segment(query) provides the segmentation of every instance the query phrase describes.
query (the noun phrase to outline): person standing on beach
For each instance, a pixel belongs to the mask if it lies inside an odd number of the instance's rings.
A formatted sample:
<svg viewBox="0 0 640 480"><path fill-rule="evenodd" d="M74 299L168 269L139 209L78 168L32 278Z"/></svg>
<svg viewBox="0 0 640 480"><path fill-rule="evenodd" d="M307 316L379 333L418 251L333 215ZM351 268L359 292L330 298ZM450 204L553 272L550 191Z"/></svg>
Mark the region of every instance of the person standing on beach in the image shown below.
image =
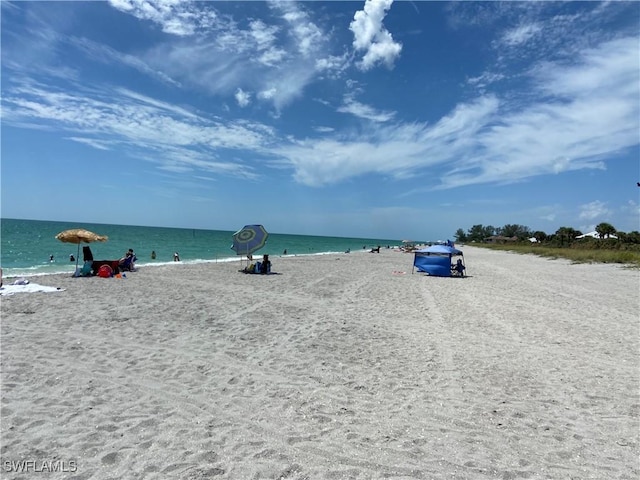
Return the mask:
<svg viewBox="0 0 640 480"><path fill-rule="evenodd" d="M151 259L154 260L156 259L156 253L157 252L153 251L151 253Z"/></svg>
<svg viewBox="0 0 640 480"><path fill-rule="evenodd" d="M175 262L181 261L180 260L179 253L177 252L175 252L173 256L174 263Z"/></svg>

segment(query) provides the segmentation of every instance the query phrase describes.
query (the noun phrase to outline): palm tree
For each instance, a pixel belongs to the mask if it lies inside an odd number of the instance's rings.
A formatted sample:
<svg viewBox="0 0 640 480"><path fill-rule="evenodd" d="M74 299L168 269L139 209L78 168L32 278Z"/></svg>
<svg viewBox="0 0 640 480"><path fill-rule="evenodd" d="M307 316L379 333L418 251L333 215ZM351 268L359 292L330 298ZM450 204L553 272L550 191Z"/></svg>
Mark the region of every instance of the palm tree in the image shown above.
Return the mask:
<svg viewBox="0 0 640 480"><path fill-rule="evenodd" d="M459 228L456 232L454 236L454 237L458 243L462 243L467 241L467 236L464 231L463 229Z"/></svg>
<svg viewBox="0 0 640 480"><path fill-rule="evenodd" d="M565 237L569 246L575 238L581 234L580 232L571 227L560 227L555 234L560 237L561 241L561 248L564 242L563 241Z"/></svg>
<svg viewBox="0 0 640 480"><path fill-rule="evenodd" d="M547 239L547 235L545 232L541 231L535 231L532 236L540 243Z"/></svg>
<svg viewBox="0 0 640 480"><path fill-rule="evenodd" d="M610 224L605 222L601 222L603 223L598 224L595 229L600 239L607 238L612 235L616 233L616 229Z"/></svg>

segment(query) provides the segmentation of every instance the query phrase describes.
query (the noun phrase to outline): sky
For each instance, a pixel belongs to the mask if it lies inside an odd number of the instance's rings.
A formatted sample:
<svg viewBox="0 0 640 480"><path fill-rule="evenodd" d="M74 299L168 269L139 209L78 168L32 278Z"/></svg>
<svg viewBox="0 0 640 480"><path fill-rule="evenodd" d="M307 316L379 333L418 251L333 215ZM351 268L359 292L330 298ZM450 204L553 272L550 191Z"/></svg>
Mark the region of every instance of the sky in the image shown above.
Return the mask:
<svg viewBox="0 0 640 480"><path fill-rule="evenodd" d="M235 231L246 224L258 223L274 233L395 239L431 240L451 238L460 227L517 224L550 234L564 226L587 232L603 221L624 232L640 229L640 2L429 2L393 0L277 2L142 0L16 2L1 0L1 217Z"/></svg>

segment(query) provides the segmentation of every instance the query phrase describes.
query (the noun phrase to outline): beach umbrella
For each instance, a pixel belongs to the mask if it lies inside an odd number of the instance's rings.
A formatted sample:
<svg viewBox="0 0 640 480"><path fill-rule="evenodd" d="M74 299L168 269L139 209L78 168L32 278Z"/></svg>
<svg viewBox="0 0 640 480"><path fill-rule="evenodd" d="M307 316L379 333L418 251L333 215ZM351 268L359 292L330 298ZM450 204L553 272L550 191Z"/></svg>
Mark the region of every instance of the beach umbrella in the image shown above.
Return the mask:
<svg viewBox="0 0 640 480"><path fill-rule="evenodd" d="M415 242L412 240L406 239L401 241L404 244L402 248L405 252L406 251L413 249L414 245Z"/></svg>
<svg viewBox="0 0 640 480"><path fill-rule="evenodd" d="M247 255L247 256L260 249L264 246L268 237L268 233L262 225L246 225L240 230L233 234L233 243L231 247L236 253L238 255Z"/></svg>
<svg viewBox="0 0 640 480"><path fill-rule="evenodd" d="M56 235L55 238L65 243L70 243L77 244L76 267L74 275L77 275L78 269L78 263L80 247L80 243L103 242L108 241L108 237L100 235L85 229L69 229L71 230L66 230Z"/></svg>

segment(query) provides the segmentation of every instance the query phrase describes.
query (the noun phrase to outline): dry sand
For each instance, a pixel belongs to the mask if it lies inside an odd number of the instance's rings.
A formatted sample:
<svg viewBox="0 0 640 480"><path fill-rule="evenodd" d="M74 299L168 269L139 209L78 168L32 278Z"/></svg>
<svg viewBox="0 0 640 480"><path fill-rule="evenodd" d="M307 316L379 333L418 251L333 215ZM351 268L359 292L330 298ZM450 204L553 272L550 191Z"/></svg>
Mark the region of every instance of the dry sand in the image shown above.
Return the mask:
<svg viewBox="0 0 640 480"><path fill-rule="evenodd" d="M412 273L412 256L394 251L273 259L274 276L239 274L239 263L146 267L122 279L39 277L31 281L66 289L56 293L23 293L2 297L2 425L2 478L152 479L626 479L639 479L639 417L640 271L611 265L588 265L464 247L469 279L438 278ZM15 473L19 461L27 461L28 474ZM74 472L33 473L37 470L66 469Z"/></svg>

